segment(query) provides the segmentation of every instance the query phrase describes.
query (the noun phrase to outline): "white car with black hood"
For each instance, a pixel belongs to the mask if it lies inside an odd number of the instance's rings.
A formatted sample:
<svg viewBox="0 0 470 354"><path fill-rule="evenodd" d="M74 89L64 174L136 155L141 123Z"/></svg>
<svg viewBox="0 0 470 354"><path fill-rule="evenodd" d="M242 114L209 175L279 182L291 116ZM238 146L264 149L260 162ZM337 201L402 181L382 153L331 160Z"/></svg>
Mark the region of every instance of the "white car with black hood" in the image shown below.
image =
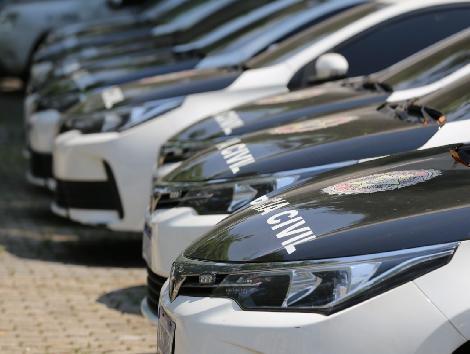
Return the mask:
<svg viewBox="0 0 470 354"><path fill-rule="evenodd" d="M173 265L170 279L161 290L157 353L168 354L203 353L207 354L284 353L309 354L313 353L332 354L467 354L470 350L470 315L468 297L470 286L470 225L469 212L470 144L459 144L401 154L330 172L290 190L254 201L252 205L228 218L186 250ZM463 143L470 140L468 127L460 136Z"/></svg>
<svg viewBox="0 0 470 354"><path fill-rule="evenodd" d="M172 98L154 106L156 114L135 114L131 125L118 126L105 132L98 129L88 133L72 130L58 136L55 141L53 156L53 170L57 185L57 201L52 208L55 213L86 224L100 224L114 230L131 231L141 230L144 225L144 216L151 187L154 164L162 144L172 136L192 124L206 117L258 99L302 88L311 83L323 79L324 67L337 68L341 70L326 70L330 76L344 75L345 67L349 66L348 76L365 75L385 68L450 35L468 27L470 1L429 0L408 2L375 1L354 7L328 19L302 32L273 49L262 54L246 64L243 71L229 73L232 77L223 88L209 92L193 94ZM112 122L121 121L118 114ZM374 55L381 50L382 56ZM329 3L320 6L333 6ZM422 28L429 29L423 33Z"/></svg>
<svg viewBox="0 0 470 354"><path fill-rule="evenodd" d="M171 264L185 248L228 216L263 195L293 187L306 179L311 179L323 172L360 163L369 159L459 142L463 133L467 135L470 128L470 63L467 67L467 75L439 90L420 98L398 103L376 104L314 118L269 129L223 142L198 154L187 160L167 175L155 181L153 194L146 220L143 239L143 254L148 267L148 298L142 305L143 312L149 319L155 319L159 289L170 274Z"/></svg>

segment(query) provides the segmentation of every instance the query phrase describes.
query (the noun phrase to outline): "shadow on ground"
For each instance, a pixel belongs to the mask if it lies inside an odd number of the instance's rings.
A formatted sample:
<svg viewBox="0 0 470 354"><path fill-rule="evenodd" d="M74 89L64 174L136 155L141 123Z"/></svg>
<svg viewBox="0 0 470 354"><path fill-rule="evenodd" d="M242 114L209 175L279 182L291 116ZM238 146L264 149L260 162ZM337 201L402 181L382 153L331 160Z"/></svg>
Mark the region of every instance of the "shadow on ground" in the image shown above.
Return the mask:
<svg viewBox="0 0 470 354"><path fill-rule="evenodd" d="M48 192L33 187L27 184L25 177L27 162L22 153L24 146L24 133L22 113L23 94L19 93L0 93L0 247L16 256L24 258L92 266L139 267L144 265L141 255L141 235L118 233L98 228L83 226L55 216L50 212L49 208L52 197Z"/></svg>
<svg viewBox="0 0 470 354"><path fill-rule="evenodd" d="M146 295L146 286L135 286L132 287L116 290L101 296L97 299L97 302L103 304L109 308L118 311L122 313L131 314L141 316L140 308L140 304L142 300Z"/></svg>

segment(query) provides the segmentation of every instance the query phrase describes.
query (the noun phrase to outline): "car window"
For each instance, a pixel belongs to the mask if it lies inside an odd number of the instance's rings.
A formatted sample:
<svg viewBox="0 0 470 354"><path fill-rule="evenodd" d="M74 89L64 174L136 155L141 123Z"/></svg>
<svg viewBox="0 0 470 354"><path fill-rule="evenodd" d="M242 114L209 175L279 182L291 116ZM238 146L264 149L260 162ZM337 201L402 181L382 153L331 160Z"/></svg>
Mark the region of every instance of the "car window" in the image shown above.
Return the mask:
<svg viewBox="0 0 470 354"><path fill-rule="evenodd" d="M470 29L447 38L428 48L380 73L373 75L373 80L385 83L396 91L423 86L437 81L447 76L470 63Z"/></svg>
<svg viewBox="0 0 470 354"><path fill-rule="evenodd" d="M383 7L383 5L378 3L370 3L361 5L336 15L314 26L310 27L291 38L273 46L248 62L247 67L256 69L261 67L273 65L293 56L305 48L311 46L322 38L355 21Z"/></svg>
<svg viewBox="0 0 470 354"><path fill-rule="evenodd" d="M356 36L347 42L338 46L333 51L341 54L346 57L349 63L349 69L348 76L356 76L369 74L383 69L450 35L468 27L470 23L470 5L455 5L453 6L441 6L413 12L383 23L370 30Z"/></svg>

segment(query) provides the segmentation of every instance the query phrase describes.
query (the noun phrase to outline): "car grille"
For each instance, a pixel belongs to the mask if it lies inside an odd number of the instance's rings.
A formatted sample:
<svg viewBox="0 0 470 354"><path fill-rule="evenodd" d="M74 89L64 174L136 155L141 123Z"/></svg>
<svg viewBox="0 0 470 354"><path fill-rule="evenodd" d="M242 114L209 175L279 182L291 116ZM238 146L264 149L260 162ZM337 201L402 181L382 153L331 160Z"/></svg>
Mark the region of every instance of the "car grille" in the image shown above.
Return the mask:
<svg viewBox="0 0 470 354"><path fill-rule="evenodd" d="M52 167L52 163L53 159L51 154L46 154L35 152L30 149L30 172L33 177L42 178L53 178Z"/></svg>
<svg viewBox="0 0 470 354"><path fill-rule="evenodd" d="M121 218L124 216L124 213L117 186L110 167L105 162L105 168L108 180L104 181L90 182L57 180L55 199L58 206L65 209L74 209L116 210Z"/></svg>
<svg viewBox="0 0 470 354"><path fill-rule="evenodd" d="M156 315L158 312L158 306L161 289L163 285L166 280L166 278L160 276L154 273L151 269L147 267L147 302L151 311Z"/></svg>

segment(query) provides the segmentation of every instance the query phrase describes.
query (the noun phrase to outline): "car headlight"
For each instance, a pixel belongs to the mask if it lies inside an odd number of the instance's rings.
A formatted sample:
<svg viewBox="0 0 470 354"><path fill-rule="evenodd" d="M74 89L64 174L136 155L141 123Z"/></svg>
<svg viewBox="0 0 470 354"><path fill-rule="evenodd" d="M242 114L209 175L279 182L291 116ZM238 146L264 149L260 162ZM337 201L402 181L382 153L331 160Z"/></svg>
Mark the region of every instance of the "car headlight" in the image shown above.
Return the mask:
<svg viewBox="0 0 470 354"><path fill-rule="evenodd" d="M192 260L181 256L173 267L169 291L172 301L179 295L205 296L229 298L237 302L243 310L263 310L313 312L328 315L349 307L414 279L448 263L456 250L458 243L445 244L364 256L339 259L282 263L268 263L226 264Z"/></svg>
<svg viewBox="0 0 470 354"><path fill-rule="evenodd" d="M199 214L224 214L231 213L247 205L253 200L266 194L292 184L298 180L299 176L280 176L274 175L272 176L226 182L222 181L213 181L209 183L167 183L155 180L150 210L163 209L175 207L191 207L196 210Z"/></svg>
<svg viewBox="0 0 470 354"><path fill-rule="evenodd" d="M159 161L159 165L162 165L166 163L170 163L179 162L194 156L196 152L200 151L210 146L210 141L179 141L168 141L164 144L162 146L160 150Z"/></svg>
<svg viewBox="0 0 470 354"><path fill-rule="evenodd" d="M62 124L61 132L73 130L77 130L85 134L116 131L123 131L131 128L155 118L171 110L176 108L182 104L184 98L176 98L174 99L167 99L150 102L138 107L132 107L126 106L107 111L102 111L90 114L82 115L70 115L65 117Z"/></svg>

